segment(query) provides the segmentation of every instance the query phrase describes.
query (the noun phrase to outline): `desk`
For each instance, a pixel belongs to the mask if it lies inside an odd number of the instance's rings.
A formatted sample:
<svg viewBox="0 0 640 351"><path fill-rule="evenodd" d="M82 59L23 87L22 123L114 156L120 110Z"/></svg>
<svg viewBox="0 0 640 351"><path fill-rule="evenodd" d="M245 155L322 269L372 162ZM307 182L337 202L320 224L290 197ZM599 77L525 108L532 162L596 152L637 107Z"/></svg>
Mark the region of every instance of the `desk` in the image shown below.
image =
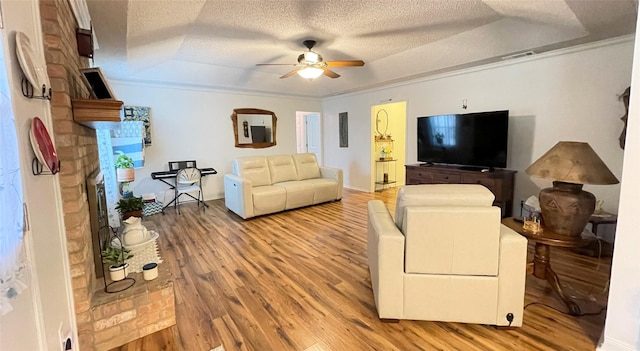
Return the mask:
<svg viewBox="0 0 640 351"><path fill-rule="evenodd" d="M523 230L523 224L517 221L513 218L505 218L502 222L503 224L531 240L535 242L535 252L533 261L527 264L527 274L532 274L537 278L546 280L568 308L571 315L581 315L582 313L578 304L565 294L561 286L560 281L557 275L552 269L550 262L550 247L554 246L558 247L575 248L582 246L586 243L579 235L575 237L571 236L561 235L544 228L541 232L535 234Z"/></svg>
<svg viewBox="0 0 640 351"><path fill-rule="evenodd" d="M151 179L158 180L168 185L172 190L175 189L175 185L167 181L169 179L174 179L174 181L179 170L174 170L170 171L159 171L151 173ZM217 174L217 171L213 168L200 168L202 178L203 177L209 175ZM163 207L162 211L175 202L175 198ZM185 194L199 201L201 201L189 194ZM206 208L208 205L202 201L202 203Z"/></svg>

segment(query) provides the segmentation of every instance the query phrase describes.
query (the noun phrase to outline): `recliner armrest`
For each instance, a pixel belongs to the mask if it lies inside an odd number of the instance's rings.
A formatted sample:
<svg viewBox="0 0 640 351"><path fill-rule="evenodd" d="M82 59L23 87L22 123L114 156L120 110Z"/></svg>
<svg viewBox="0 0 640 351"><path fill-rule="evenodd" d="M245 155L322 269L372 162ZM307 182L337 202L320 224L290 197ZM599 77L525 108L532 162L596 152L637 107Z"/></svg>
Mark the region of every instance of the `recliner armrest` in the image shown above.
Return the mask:
<svg viewBox="0 0 640 351"><path fill-rule="evenodd" d="M405 237L396 226L388 210L381 200L373 200L368 202L368 229L367 250L371 281L378 313L380 318L399 319L403 317L404 293L403 275L404 271L404 255Z"/></svg>
<svg viewBox="0 0 640 351"><path fill-rule="evenodd" d="M322 178L333 179L335 179L338 183L338 191L337 198L338 200L342 198L343 178L343 170L338 168L319 166Z"/></svg>
<svg viewBox="0 0 640 351"><path fill-rule="evenodd" d="M513 327L518 327L522 325L523 316L527 258L527 246L528 242L526 238L501 223L500 230L499 279L498 296L498 304L496 320L498 325L509 325ZM515 316L510 325L506 319L507 313L511 313Z"/></svg>
<svg viewBox="0 0 640 351"><path fill-rule="evenodd" d="M252 198L252 188L253 188L251 180L247 179L231 174L226 174L224 177L225 205L227 208L237 214L244 219L250 218L255 216L253 209Z"/></svg>

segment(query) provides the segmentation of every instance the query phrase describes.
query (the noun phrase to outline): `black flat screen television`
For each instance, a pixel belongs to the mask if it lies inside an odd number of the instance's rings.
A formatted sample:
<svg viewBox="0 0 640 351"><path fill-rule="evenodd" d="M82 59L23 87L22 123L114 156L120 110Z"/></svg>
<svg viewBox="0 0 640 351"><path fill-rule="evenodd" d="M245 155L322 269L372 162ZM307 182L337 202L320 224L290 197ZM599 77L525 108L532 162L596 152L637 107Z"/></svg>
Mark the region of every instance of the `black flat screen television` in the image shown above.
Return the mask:
<svg viewBox="0 0 640 351"><path fill-rule="evenodd" d="M418 161L433 164L449 164L482 168L506 168L507 157L508 127L509 110L463 114L457 114L417 117L417 127Z"/></svg>
<svg viewBox="0 0 640 351"><path fill-rule="evenodd" d="M266 130L265 126L251 126L251 129L252 143L259 143L266 142Z"/></svg>

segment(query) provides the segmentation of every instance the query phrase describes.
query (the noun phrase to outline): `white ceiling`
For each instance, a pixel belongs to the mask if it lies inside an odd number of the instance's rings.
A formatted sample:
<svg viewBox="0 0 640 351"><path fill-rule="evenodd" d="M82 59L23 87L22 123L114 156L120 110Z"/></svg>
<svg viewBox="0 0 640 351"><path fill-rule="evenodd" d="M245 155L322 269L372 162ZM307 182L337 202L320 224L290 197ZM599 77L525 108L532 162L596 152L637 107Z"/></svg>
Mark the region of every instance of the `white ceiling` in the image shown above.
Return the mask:
<svg viewBox="0 0 640 351"><path fill-rule="evenodd" d="M87 0L99 48L95 54L95 65L100 67L110 79L183 85L319 97L341 94L409 79L497 61L505 56L530 50L537 53L634 33L637 13L637 0L391 0L365 1L329 0L322 1L232 0L155 1L147 0ZM306 38L319 41L314 50L322 55L326 61L360 59L365 61L365 67L339 67L332 69L343 77L333 79L323 76L311 82L296 75L283 79L278 78L294 68L286 66L256 66L257 63L297 63L297 56L306 50L302 43Z"/></svg>

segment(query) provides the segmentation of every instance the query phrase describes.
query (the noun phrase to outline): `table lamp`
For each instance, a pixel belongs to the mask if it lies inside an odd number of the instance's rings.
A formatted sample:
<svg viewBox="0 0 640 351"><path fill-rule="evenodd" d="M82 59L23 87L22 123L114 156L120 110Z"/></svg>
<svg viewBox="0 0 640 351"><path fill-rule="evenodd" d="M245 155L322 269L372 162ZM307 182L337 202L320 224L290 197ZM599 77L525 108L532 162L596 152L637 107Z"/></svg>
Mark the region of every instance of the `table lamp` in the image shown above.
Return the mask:
<svg viewBox="0 0 640 351"><path fill-rule="evenodd" d="M578 142L560 141L524 171L532 176L553 180L553 187L542 189L539 194L539 198L543 224L544 227L558 234L573 236L580 236L594 211L596 200L594 195L581 189L584 184L604 185L620 183L587 142Z"/></svg>

